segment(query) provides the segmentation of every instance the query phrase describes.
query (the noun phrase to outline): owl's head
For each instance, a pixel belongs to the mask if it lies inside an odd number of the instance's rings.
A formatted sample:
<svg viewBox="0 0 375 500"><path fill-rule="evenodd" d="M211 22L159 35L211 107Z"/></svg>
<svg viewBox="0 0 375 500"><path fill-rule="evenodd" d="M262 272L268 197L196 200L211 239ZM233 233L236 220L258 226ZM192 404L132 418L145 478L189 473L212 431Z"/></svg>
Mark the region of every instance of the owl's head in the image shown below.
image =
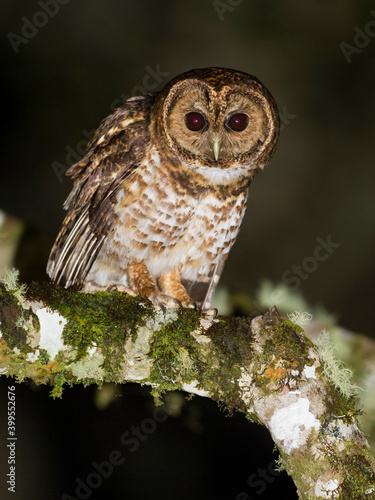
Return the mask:
<svg viewBox="0 0 375 500"><path fill-rule="evenodd" d="M170 150L184 163L192 167L204 168L213 167L224 169L240 167L253 171L263 168L274 152L279 134L279 117L276 103L267 89L256 77L235 70L220 68L203 68L189 71L170 81L159 94L155 102L154 110L158 112L159 120L158 133L162 135Z"/></svg>

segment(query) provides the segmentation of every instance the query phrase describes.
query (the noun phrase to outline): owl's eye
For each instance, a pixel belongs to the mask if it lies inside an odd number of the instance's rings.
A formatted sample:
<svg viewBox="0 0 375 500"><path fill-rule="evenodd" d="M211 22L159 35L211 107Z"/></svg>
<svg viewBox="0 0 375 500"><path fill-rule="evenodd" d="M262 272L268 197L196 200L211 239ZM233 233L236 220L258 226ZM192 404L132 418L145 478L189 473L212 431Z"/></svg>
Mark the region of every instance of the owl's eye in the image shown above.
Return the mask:
<svg viewBox="0 0 375 500"><path fill-rule="evenodd" d="M249 117L246 114L242 113L235 113L233 114L228 116L225 123L226 127L230 130L238 132L245 130L248 125L249 121Z"/></svg>
<svg viewBox="0 0 375 500"><path fill-rule="evenodd" d="M192 131L200 131L206 128L207 128L207 121L204 115L198 112L190 112L185 115L185 123L187 128Z"/></svg>

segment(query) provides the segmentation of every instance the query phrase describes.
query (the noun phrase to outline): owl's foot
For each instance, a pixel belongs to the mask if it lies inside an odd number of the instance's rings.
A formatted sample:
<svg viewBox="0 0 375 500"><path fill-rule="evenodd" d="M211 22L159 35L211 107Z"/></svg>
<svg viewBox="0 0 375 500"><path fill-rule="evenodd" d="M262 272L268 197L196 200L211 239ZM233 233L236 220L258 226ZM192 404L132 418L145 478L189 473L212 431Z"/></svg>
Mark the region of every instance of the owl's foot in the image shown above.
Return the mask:
<svg viewBox="0 0 375 500"><path fill-rule="evenodd" d="M183 307L194 307L191 299L181 283L178 271L169 272L159 277L158 282L150 273L144 261L135 261L127 265L127 272L131 288L139 294L147 297L154 305L165 313L167 308L178 308L182 313Z"/></svg>
<svg viewBox="0 0 375 500"><path fill-rule="evenodd" d="M178 270L174 270L163 275L158 279L158 283L162 291L168 296L173 297L178 300L183 307L194 309L197 309L197 305L190 297L185 288L182 284Z"/></svg>

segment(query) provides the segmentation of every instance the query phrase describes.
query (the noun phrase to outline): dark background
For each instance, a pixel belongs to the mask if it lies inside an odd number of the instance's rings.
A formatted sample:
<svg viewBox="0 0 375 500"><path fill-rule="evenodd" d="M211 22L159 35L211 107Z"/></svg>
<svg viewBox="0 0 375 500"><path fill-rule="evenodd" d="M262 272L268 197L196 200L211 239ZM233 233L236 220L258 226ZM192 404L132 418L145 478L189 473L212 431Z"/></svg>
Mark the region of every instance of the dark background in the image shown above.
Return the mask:
<svg viewBox="0 0 375 500"><path fill-rule="evenodd" d="M337 316L341 326L373 336L373 284L375 276L374 187L374 154L375 12L373 3L344 0L339 2L257 1L114 1L84 0L67 2L39 28L25 27L25 23L44 23L41 6L35 1L2 0L0 8L1 48L2 117L0 181L0 208L22 220L27 227L16 257L22 280L43 279L47 256L63 217L62 203L71 189L70 181L62 176L63 171L81 155L88 135L124 96L139 93L144 83L157 84L157 90L172 77L191 68L210 66L231 67L254 74L268 87L278 103L284 123L277 152L266 170L258 176L251 187L249 206L240 236L229 258L221 282L232 292L254 294L263 278L280 283L285 272L314 254L319 236L341 245L300 283L299 290L312 306L322 305ZM185 423L187 417L169 418L144 444L117 473L93 494L91 498L156 498L234 499L243 490L251 498L274 498L282 488L294 488L282 474L260 494L246 484L248 476L272 462L272 443L260 427L253 425L253 437L242 414L226 420L213 403L196 398L182 409L202 424L199 433ZM67 390L63 402L49 400L45 389L34 392L27 386L17 387L19 433L18 472L19 498L60 498L64 490L73 495L74 478L88 475L91 461L105 459L124 430L152 413L152 402L141 388L122 389L126 395L101 413L92 404L93 389ZM8 34L29 37L28 42L12 47ZM163 72L160 81L145 78L151 69ZM343 41L356 49L352 54L343 55ZM364 39L357 30L368 31Z"/></svg>

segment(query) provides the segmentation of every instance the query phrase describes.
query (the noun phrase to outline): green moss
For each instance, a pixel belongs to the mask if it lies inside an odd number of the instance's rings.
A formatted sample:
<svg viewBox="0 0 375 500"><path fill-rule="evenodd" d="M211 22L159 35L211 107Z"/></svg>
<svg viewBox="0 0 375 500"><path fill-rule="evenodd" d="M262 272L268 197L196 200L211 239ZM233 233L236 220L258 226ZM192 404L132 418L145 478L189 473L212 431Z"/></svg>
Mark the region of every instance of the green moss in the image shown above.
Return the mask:
<svg viewBox="0 0 375 500"><path fill-rule="evenodd" d="M278 462L287 472L292 477L298 488L299 497L305 499L317 497L309 495L309 484L316 484L318 480L322 478L322 471L329 471L336 472L336 476L343 479L335 493L336 497L342 500L366 500L375 498L375 489L372 495L366 493L375 488L374 458L369 450L354 441L349 441L345 443L344 449L339 450L334 441L327 439L327 432L323 436L320 432L318 450L320 455L319 459L304 452L300 452L294 455L287 455L281 451ZM314 433L309 437L306 447L308 450L317 443ZM332 437L339 437L338 427L336 436L333 435L334 431L332 426L330 433Z"/></svg>
<svg viewBox="0 0 375 500"><path fill-rule="evenodd" d="M211 327L207 330L206 335L211 338L216 349L220 351L223 356L230 358L234 365L242 363L244 359L251 360L254 352L252 344L253 340L250 327L251 323L251 319L234 317L233 318L219 317L218 322L214 322Z"/></svg>
<svg viewBox="0 0 375 500"><path fill-rule="evenodd" d="M327 445L325 450L329 463L333 470L337 471L343 480L339 488L340 499L347 500L355 499L357 500L375 498L375 485L374 458L369 450L367 450L356 442L350 441L345 444L345 449L341 451L337 451L332 447ZM374 494L370 496L367 492L372 489Z"/></svg>
<svg viewBox="0 0 375 500"><path fill-rule="evenodd" d="M192 337L191 332L198 327L198 322L199 318L196 312L186 308L179 316L177 320L164 325L153 337L150 344L150 356L154 361L149 379L154 384L158 384L160 387L153 389L153 394L158 401L161 394L170 390L175 390L182 387L182 380L179 369L183 368L185 377L185 382L195 379L197 373L195 349L196 340Z"/></svg>
<svg viewBox="0 0 375 500"><path fill-rule="evenodd" d="M293 479L298 488L299 497L307 500L310 498L315 498L317 496L311 497L306 490L307 485L308 483L307 478L311 478L313 483L316 483L322 473L322 462L304 453L299 453L293 456L291 455L287 455L281 451L279 459L277 460L278 468L287 472Z"/></svg>
<svg viewBox="0 0 375 500"><path fill-rule="evenodd" d="M263 350L267 352L269 356L279 357L290 363L298 360L298 368L303 369L305 365L309 360L309 348L313 346L312 342L304 336L304 332L302 328L289 320L280 318L280 320L272 322L272 336L267 338L263 345Z"/></svg>
<svg viewBox="0 0 375 500"><path fill-rule="evenodd" d="M128 337L136 335L137 328L142 325L153 309L146 301L117 292L98 292L94 294L81 292L62 288L52 283L33 283L27 293L28 299L39 298L52 310L57 311L67 320L63 333L63 338L66 344L71 345L74 349L75 357L72 361L77 361L85 357L89 348L99 343L103 350L104 359L103 366L105 374L108 379L115 379L120 372L123 359L123 347Z"/></svg>
<svg viewBox="0 0 375 500"><path fill-rule="evenodd" d="M31 310L24 310L19 304L19 298L0 283L0 321L4 347L2 353L3 361L8 368L9 375L17 376L18 381L28 377L35 378L40 383L49 383L54 386L51 395L60 398L64 384L70 384L80 379L84 384L97 383L100 375L99 386L103 379L114 380L122 377L124 357L124 345L131 336L134 341L139 329L154 311L149 301L131 297L117 292L88 294L72 289L67 290L52 283L32 283L22 299L42 301L49 310L59 312L67 321L62 334L64 342L72 348L59 354L51 361L47 351L40 348L38 359L33 362L27 360L26 354L34 351L26 342L29 331L38 332L40 328L38 317ZM96 362L101 358L96 356L94 364L88 357L88 349L96 345L100 346L102 355L101 366ZM87 373L79 371L83 359ZM182 351L182 358L186 364L187 360Z"/></svg>
<svg viewBox="0 0 375 500"><path fill-rule="evenodd" d="M52 386L53 384L53 388L50 393L50 394L54 399L62 397L63 389L64 384L69 384L71 387L72 383L72 380L67 379L66 376L66 371L63 373L60 372L55 374L51 381Z"/></svg>
<svg viewBox="0 0 375 500"><path fill-rule="evenodd" d="M353 421L353 417L359 416L362 412L358 405L359 405L359 400L357 397L353 396L349 398L344 396L340 391L331 389L332 388L327 387L327 394L324 402L327 409L327 413L321 417L322 427L326 426L333 420L340 418L345 423L351 424Z"/></svg>
<svg viewBox="0 0 375 500"><path fill-rule="evenodd" d="M220 318L207 330L206 335L211 338L213 346L203 374L203 379L204 387L208 389L215 399L224 403L230 415L234 409L246 412L246 407L241 397L242 392L238 382L242 374L241 367L249 365L253 357L253 349L252 345L253 339L250 328L251 320L247 318Z"/></svg>
<svg viewBox="0 0 375 500"><path fill-rule="evenodd" d="M176 320L164 326L152 339L150 355L154 361L149 381L158 385L153 391L153 395L160 401L160 395L167 391L180 389L183 383L197 382L197 387L209 392L212 398L221 403L230 413L234 408L245 411L245 406L240 396L238 381L245 358L249 361L252 351L249 329L250 320L237 318L223 318L217 317L215 322L204 333L205 337L211 340L205 356L201 354L205 344L199 344L191 333L200 330L199 317L195 311L185 310Z"/></svg>
<svg viewBox="0 0 375 500"><path fill-rule="evenodd" d="M294 380L298 381L301 373L306 365L311 365L312 361L309 356L309 350L314 344L305 336L301 327L293 323L290 320L281 318L276 311L271 310L264 317L261 324L261 329L260 336L264 338L262 346L262 353L258 355L255 361L255 370L258 374L255 385L263 390L266 395L280 390Z"/></svg>
<svg viewBox="0 0 375 500"><path fill-rule="evenodd" d="M21 382L25 380L29 375L29 365L26 359L26 354L19 354L19 355L11 353L8 359L7 364L7 373L6 371L7 376L13 377L18 381L16 382Z"/></svg>
<svg viewBox="0 0 375 500"><path fill-rule="evenodd" d="M7 291L4 286L0 284L0 301L1 305L0 312L0 322L2 335L9 347L13 349L17 347L20 351L25 352L29 351L27 344L27 331L22 327L22 323L18 320L22 320L25 314L30 316L27 311L25 311L19 303L17 297Z"/></svg>
<svg viewBox="0 0 375 500"><path fill-rule="evenodd" d="M50 359L50 356L47 350L42 348L39 348L39 352L38 361L39 366L46 365L47 365Z"/></svg>

